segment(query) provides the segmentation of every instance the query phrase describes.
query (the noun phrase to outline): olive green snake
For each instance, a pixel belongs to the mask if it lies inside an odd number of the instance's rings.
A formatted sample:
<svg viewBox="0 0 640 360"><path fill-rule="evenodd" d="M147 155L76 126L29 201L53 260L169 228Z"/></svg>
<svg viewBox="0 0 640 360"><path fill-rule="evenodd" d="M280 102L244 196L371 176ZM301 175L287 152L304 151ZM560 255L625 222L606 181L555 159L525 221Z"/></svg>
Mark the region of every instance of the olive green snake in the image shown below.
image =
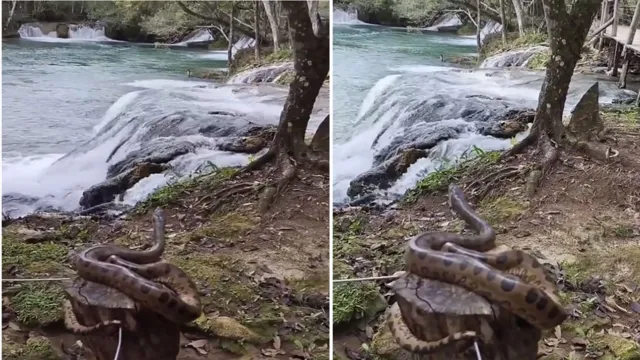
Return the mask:
<svg viewBox="0 0 640 360"><path fill-rule="evenodd" d="M492 227L473 210L465 199L462 190L456 185L452 184L449 189L449 204L452 210L478 233L474 235L466 235L438 232L423 233L411 238L404 255L408 272L421 277L457 285L483 297L540 329L554 328L565 320L567 315L556 294L555 284L538 261L530 255L520 250L509 250L491 254L485 252L494 249L496 234ZM395 303L388 312L386 321L396 342L405 350L415 353L433 353L458 341L469 341L477 338L475 331L464 331L451 334L439 340L429 341L418 339L410 330L403 318L400 308Z"/></svg>
<svg viewBox="0 0 640 360"><path fill-rule="evenodd" d="M201 307L200 298L195 284L183 270L159 258L165 249L165 219L163 209L157 208L153 215L153 233L154 245L149 249L142 251L132 250L109 244L96 245L86 249L75 257L73 263L80 278L116 289L134 300L139 306L156 312L172 322L180 324L189 322L199 317L201 313ZM85 326L79 323L72 309L70 301L66 300L63 305L65 316L65 325L72 331L76 333L88 333L96 331L106 326L119 324L119 320L110 320L91 326Z"/></svg>

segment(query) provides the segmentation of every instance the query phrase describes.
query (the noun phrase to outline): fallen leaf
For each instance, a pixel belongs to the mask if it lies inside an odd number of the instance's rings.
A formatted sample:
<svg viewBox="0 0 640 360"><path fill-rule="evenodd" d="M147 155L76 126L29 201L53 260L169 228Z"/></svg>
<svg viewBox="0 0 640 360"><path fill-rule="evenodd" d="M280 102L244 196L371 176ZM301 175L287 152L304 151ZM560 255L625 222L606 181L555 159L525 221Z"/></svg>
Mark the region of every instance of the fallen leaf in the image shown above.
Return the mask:
<svg viewBox="0 0 640 360"><path fill-rule="evenodd" d="M560 326L556 326L555 331L555 335L557 339L561 339L562 337L562 333L561 328Z"/></svg>
<svg viewBox="0 0 640 360"><path fill-rule="evenodd" d="M276 350L280 350L281 346L281 340L277 334L274 338L274 347Z"/></svg>
<svg viewBox="0 0 640 360"><path fill-rule="evenodd" d="M208 343L208 340L204 339L200 339L202 340L195 340L187 344L187 347L192 347L202 355L206 355L208 352L205 348Z"/></svg>
<svg viewBox="0 0 640 360"><path fill-rule="evenodd" d="M373 331L372 327L368 326L366 326L365 330L366 336L367 334L368 339L372 339L373 335Z"/></svg>
<svg viewBox="0 0 640 360"><path fill-rule="evenodd" d="M585 348L588 344L587 340L584 339L579 337L576 337L571 340L572 345L573 345L577 347Z"/></svg>

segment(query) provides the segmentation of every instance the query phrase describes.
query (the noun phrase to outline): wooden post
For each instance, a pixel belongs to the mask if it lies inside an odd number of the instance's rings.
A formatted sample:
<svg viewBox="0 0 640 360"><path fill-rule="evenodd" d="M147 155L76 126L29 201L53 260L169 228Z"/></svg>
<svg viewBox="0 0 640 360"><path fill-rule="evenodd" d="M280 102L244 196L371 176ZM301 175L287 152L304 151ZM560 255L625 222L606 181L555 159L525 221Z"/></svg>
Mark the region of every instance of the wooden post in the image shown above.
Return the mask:
<svg viewBox="0 0 640 360"><path fill-rule="evenodd" d="M617 35L617 31L619 18L619 13L618 9L619 5L619 0L614 0L613 18L612 31L611 35L614 39Z"/></svg>
<svg viewBox="0 0 640 360"><path fill-rule="evenodd" d="M627 40L623 49L623 65L622 70L619 81L618 88L626 88L626 77L628 72L629 64L630 59L632 56L626 45L632 44L635 36L636 29L640 21L640 0L636 5L632 21L631 22L628 36Z"/></svg>
<svg viewBox="0 0 640 360"><path fill-rule="evenodd" d="M603 0L602 4L601 15L601 24L604 26L608 19L608 14L607 16L608 10L608 0ZM599 39L598 51L602 51L604 38L604 33L601 33Z"/></svg>
<svg viewBox="0 0 640 360"><path fill-rule="evenodd" d="M612 71L611 76L616 77L618 76L618 67L617 65L619 61L619 57L620 53L619 48L619 42L614 40L615 45L613 48L614 50L612 64Z"/></svg>
<svg viewBox="0 0 640 360"><path fill-rule="evenodd" d="M154 312L144 309L137 310L133 300L116 290L103 285L77 278L72 285L67 287L66 291L72 305L74 314L81 325L90 326L109 320L120 320L123 328L122 337L118 359L155 360L176 360L180 349L180 326ZM87 348L91 350L97 360L114 360L119 342L118 326L112 326L100 331L83 335L78 335Z"/></svg>

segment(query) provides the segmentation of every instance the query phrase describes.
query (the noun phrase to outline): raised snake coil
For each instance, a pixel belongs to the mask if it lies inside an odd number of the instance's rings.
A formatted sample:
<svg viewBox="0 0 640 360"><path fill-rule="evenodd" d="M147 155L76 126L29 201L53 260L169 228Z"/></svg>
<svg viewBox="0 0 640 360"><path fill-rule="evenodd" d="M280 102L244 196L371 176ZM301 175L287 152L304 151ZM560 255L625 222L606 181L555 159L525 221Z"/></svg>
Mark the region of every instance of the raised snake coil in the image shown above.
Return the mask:
<svg viewBox="0 0 640 360"><path fill-rule="evenodd" d="M405 255L405 259L408 271L421 277L457 285L479 295L518 316L537 328L546 329L555 327L566 319L567 314L558 299L554 282L546 273L540 263L530 255L519 250L510 250L492 254L484 253L495 247L495 233L489 224L476 214L465 199L462 190L457 186L452 184L449 189L449 204L452 210L476 231L478 235L464 235L434 232L420 234L410 240ZM422 340L413 335L404 321L397 304L388 311L387 322L397 343L406 350L415 353L432 353L461 340L466 341L476 338L475 332L470 331L455 333L439 340L429 341Z"/></svg>
<svg viewBox="0 0 640 360"><path fill-rule="evenodd" d="M164 228L165 222L163 210L157 208L153 215L153 238L155 242L153 246L147 250L141 251L132 250L113 245L96 245L81 252L74 260L74 264L79 277L94 282L116 289L128 296L143 307L158 313L168 319L179 324L186 323L196 319L201 314L201 305L196 286L186 273L177 267L160 259L165 247L165 239ZM64 302L66 325L78 333L88 333L103 327L120 323L116 321L109 321L88 327L78 324L68 302Z"/></svg>

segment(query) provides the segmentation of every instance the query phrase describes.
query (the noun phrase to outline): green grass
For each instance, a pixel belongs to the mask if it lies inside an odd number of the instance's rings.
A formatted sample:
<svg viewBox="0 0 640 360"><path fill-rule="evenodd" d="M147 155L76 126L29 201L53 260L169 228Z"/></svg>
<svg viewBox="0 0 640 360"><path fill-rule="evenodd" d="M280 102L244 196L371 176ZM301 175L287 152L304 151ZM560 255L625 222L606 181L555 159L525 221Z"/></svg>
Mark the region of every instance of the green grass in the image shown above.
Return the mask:
<svg viewBox="0 0 640 360"><path fill-rule="evenodd" d="M61 264L65 262L66 257L69 251L69 248L58 243L50 242L31 244L25 242L21 239L20 234L8 229L3 232L2 257L2 266L4 271L13 268L20 272L25 272L34 275L38 275L55 273L61 269Z"/></svg>
<svg viewBox="0 0 640 360"><path fill-rule="evenodd" d="M481 50L480 57L481 60L496 54L508 51L540 44L546 42L548 38L547 34L543 32L532 31L530 32L526 32L522 37L517 33L507 33L507 41L506 45L502 43L502 38L498 36L490 38L492 39L483 45Z"/></svg>
<svg viewBox="0 0 640 360"><path fill-rule="evenodd" d="M225 180L229 179L237 170L236 168L226 167L220 168L211 163L206 164L214 170L210 172L202 175L197 175L188 179L175 182L162 187L157 190L138 206L139 212L145 212L147 209L155 207L163 207L178 204L184 194L197 188L211 188L216 186Z"/></svg>
<svg viewBox="0 0 640 360"><path fill-rule="evenodd" d="M43 283L26 283L22 288L12 299L12 307L16 314L18 321L25 325L34 327L47 325L62 319L62 302L64 298L64 290L58 285Z"/></svg>
<svg viewBox="0 0 640 360"><path fill-rule="evenodd" d="M497 162L502 152L494 151L486 152L474 146L470 154L464 154L457 163L446 163L439 169L429 174L424 178L420 180L414 188L409 190L405 195L403 199L403 203L407 204L415 202L419 197L430 194L446 191L450 183L454 182L463 177L465 173L480 166L486 166Z"/></svg>

